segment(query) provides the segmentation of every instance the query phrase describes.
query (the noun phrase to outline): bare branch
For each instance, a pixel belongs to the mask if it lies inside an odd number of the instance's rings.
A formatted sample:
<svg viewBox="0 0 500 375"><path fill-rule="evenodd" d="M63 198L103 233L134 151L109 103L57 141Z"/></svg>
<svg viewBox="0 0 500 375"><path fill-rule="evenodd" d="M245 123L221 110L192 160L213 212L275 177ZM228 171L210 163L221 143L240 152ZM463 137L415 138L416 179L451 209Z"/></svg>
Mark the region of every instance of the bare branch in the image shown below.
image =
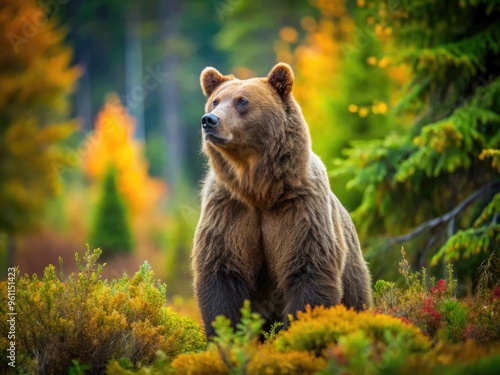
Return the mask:
<svg viewBox="0 0 500 375"><path fill-rule="evenodd" d="M500 191L500 180L496 180L483 186L471 194L450 211L443 215L427 221L421 224L412 231L404 235L391 238L387 241L387 246L389 246L411 240L426 231L449 221L452 220L468 206L478 198L491 191L495 192Z"/></svg>

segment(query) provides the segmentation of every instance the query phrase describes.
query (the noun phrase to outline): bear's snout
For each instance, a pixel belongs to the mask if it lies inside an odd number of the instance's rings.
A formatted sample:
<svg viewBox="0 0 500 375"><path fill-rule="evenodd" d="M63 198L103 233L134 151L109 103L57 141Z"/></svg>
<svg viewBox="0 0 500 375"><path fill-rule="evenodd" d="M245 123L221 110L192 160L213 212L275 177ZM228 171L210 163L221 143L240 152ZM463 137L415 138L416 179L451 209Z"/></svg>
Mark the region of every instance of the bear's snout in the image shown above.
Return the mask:
<svg viewBox="0 0 500 375"><path fill-rule="evenodd" d="M208 113L201 117L201 122L203 130L207 131L211 130L216 126L218 125L219 121L219 117L211 113Z"/></svg>

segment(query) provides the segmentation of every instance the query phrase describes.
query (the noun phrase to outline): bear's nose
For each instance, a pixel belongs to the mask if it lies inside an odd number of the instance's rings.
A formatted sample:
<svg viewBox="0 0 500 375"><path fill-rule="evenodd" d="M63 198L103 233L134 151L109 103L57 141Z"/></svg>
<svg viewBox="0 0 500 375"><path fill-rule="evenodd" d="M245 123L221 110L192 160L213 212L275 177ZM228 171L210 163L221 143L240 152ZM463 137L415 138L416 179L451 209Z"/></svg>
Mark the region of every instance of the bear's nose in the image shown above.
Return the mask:
<svg viewBox="0 0 500 375"><path fill-rule="evenodd" d="M209 113L208 113L201 117L202 128L205 130L210 129L214 127L218 124L219 120L219 119L216 115Z"/></svg>

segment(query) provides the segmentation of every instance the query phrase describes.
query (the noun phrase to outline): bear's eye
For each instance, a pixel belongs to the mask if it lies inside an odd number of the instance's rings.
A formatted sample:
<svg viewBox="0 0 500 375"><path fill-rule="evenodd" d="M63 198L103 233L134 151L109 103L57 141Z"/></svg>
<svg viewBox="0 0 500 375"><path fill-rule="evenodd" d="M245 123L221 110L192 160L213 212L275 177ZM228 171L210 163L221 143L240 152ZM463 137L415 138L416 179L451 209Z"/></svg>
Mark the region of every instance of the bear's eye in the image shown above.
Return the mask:
<svg viewBox="0 0 500 375"><path fill-rule="evenodd" d="M238 101L238 105L243 107L247 105L248 105L248 100L244 99L245 98L240 98Z"/></svg>
<svg viewBox="0 0 500 375"><path fill-rule="evenodd" d="M218 100L214 100L212 104L214 108L215 107L219 104L219 101Z"/></svg>

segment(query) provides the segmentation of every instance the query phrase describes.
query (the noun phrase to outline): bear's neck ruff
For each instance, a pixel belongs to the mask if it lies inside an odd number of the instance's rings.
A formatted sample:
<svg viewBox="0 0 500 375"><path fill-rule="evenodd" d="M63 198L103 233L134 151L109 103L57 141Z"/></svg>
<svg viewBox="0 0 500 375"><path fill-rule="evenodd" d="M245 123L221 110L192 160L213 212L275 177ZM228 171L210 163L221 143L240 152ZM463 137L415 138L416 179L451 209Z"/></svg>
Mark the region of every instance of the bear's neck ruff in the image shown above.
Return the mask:
<svg viewBox="0 0 500 375"><path fill-rule="evenodd" d="M232 196L253 208L259 209L269 209L283 201L294 198L300 194L301 187L306 183L311 149L307 125L300 122L294 126L290 125L286 126L282 139L278 139L272 147L262 152L246 152L242 154L241 150L224 148L208 143L204 149L209 158L209 163L215 173L217 182L229 190Z"/></svg>

